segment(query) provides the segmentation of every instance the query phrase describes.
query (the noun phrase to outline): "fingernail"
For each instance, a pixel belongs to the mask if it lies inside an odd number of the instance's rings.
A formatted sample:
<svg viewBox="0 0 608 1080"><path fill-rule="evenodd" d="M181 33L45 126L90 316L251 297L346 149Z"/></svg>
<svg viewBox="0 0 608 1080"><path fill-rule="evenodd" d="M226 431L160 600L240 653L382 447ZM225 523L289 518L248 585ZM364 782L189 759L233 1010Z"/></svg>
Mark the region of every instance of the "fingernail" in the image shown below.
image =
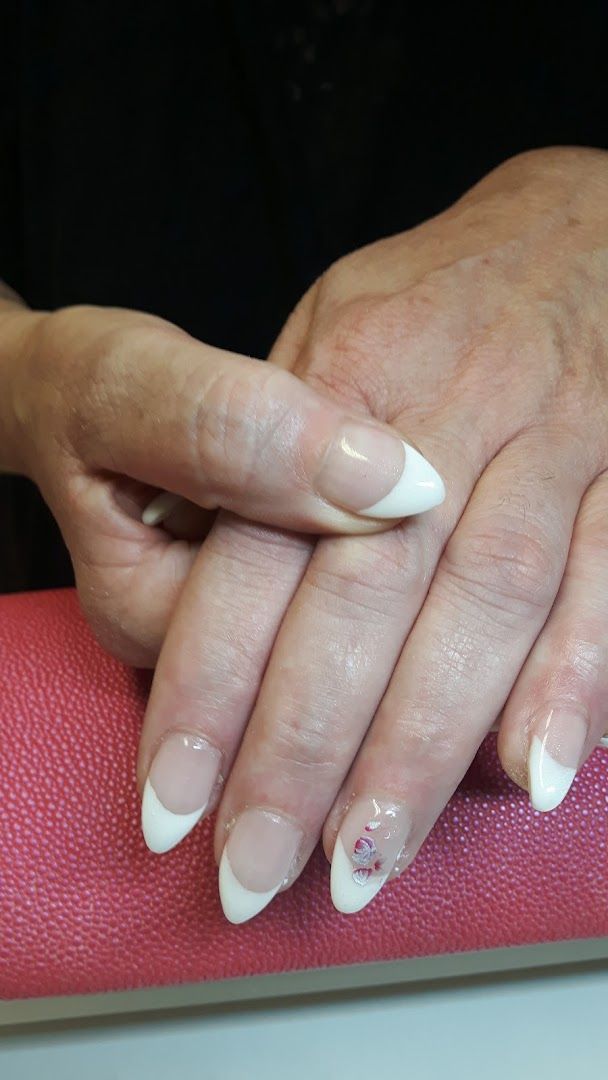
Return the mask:
<svg viewBox="0 0 608 1080"><path fill-rule="evenodd" d="M334 905L341 913L349 914L360 911L375 897L389 876L394 865L401 854L411 829L410 818L403 806L365 797L357 799L351 807L342 825L335 844L331 869L331 894Z"/></svg>
<svg viewBox="0 0 608 1080"><path fill-rule="evenodd" d="M221 755L219 751L200 736L188 733L173 732L163 740L153 760L143 792L141 821L144 838L148 847L155 853L168 852L188 834L204 814L220 775Z"/></svg>
<svg viewBox="0 0 608 1080"><path fill-rule="evenodd" d="M220 898L225 915L231 923L237 924L247 921L265 908L286 881L302 839L302 830L290 822L273 812L255 808L244 811L238 818L229 835L220 861L219 880Z"/></svg>
<svg viewBox="0 0 608 1080"><path fill-rule="evenodd" d="M545 708L533 718L530 727L530 741L528 765L530 799L534 809L545 812L554 809L563 801L571 786L581 759L588 733L588 722L580 712L559 706Z"/></svg>
<svg viewBox="0 0 608 1080"><path fill-rule="evenodd" d="M150 501L143 511L141 517L142 523L146 525L153 526L162 523L182 500L180 496L169 492L161 492Z"/></svg>
<svg viewBox="0 0 608 1080"><path fill-rule="evenodd" d="M327 501L367 517L386 519L403 517L423 512L443 502L445 495L444 485L438 473L418 451L397 437L373 426L351 422L344 426L326 454L316 482L317 491Z"/></svg>

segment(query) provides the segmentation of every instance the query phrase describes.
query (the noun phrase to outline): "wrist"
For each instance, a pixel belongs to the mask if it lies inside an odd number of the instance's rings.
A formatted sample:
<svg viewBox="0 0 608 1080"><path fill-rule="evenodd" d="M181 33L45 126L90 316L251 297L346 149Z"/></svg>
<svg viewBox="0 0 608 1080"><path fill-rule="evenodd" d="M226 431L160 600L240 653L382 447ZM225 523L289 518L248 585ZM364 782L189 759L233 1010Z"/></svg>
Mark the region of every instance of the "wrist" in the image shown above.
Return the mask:
<svg viewBox="0 0 608 1080"><path fill-rule="evenodd" d="M34 333L44 315L30 310L19 303L0 303L0 471L28 475L29 415L25 392L26 377L25 373Z"/></svg>

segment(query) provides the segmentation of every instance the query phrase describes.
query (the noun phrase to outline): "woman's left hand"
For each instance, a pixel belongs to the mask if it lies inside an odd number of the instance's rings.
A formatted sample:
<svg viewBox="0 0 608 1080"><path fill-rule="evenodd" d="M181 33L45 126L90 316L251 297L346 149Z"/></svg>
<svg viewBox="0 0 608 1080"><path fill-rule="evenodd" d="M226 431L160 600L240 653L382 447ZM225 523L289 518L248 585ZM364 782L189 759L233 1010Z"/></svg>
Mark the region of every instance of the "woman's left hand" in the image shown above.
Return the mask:
<svg viewBox="0 0 608 1080"><path fill-rule="evenodd" d="M220 515L193 568L193 584L179 604L159 661L142 740L139 777L158 797L147 835L170 822L178 840L202 814L187 801L199 775L217 787L231 771L220 805L216 836L222 901L228 918L237 923L254 915L299 874L321 834L332 862L332 896L339 911L356 912L368 903L389 876L409 865L492 725L500 717L499 751L504 767L541 811L555 808L604 732L608 670L608 153L581 149L557 149L523 154L500 167L445 213L411 232L386 239L337 262L303 299L277 343L270 359L351 408L391 424L435 466L447 486L445 503L378 536L319 539L286 613L283 594L257 588L286 557L280 532Z"/></svg>

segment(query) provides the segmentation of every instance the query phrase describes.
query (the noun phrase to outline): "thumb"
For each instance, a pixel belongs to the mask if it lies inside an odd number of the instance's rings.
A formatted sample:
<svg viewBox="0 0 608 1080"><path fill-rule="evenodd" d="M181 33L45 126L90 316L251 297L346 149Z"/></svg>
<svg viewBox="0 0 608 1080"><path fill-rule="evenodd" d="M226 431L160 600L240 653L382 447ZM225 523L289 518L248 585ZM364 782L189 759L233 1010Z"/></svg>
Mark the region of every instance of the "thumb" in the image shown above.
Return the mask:
<svg viewBox="0 0 608 1080"><path fill-rule="evenodd" d="M375 531L373 521L399 518L430 509L444 499L444 486L439 476L422 455L388 427L353 414L320 395L288 371L196 342L184 336L156 332L144 335L137 356L111 358L104 368L102 394L97 389L96 400L104 402L103 441L112 470L120 460L127 474L210 509L223 508L247 518L300 531L353 533ZM149 510L147 521L160 520L161 514Z"/></svg>

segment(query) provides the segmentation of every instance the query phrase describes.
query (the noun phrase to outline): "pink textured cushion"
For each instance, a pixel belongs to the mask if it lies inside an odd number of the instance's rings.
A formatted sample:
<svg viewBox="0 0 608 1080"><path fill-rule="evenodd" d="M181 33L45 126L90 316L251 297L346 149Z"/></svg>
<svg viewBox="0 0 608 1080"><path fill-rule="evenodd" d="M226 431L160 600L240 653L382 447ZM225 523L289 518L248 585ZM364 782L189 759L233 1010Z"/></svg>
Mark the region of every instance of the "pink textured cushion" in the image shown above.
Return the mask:
<svg viewBox="0 0 608 1080"><path fill-rule="evenodd" d="M243 927L228 925L220 910L210 822L203 823L175 850L160 858L147 851L140 833L134 765L148 679L108 658L92 639L72 591L0 597L0 996L12 998L121 989L549 941L608 935L608 752L597 750L582 771L562 808L542 817L504 775L496 758L494 737L489 737L413 866L398 882L385 888L369 908L355 916L340 916L329 903L327 862L319 850L294 888L276 899L264 913Z"/></svg>

